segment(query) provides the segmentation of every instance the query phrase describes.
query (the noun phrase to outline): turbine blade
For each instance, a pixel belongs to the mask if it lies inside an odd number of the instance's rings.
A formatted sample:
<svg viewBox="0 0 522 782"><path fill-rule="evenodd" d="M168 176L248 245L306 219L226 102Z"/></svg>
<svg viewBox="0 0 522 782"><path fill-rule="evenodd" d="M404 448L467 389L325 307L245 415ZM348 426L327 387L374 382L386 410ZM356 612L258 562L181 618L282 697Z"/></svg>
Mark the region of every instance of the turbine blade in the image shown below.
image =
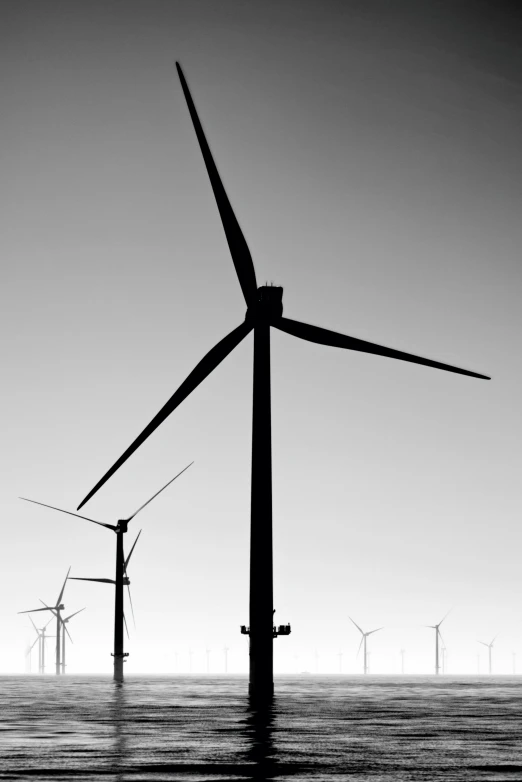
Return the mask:
<svg viewBox="0 0 522 782"><path fill-rule="evenodd" d="M114 580L102 578L87 578L75 577L71 577L70 580L80 580L96 582L105 583L115 584L116 583Z"/></svg>
<svg viewBox="0 0 522 782"><path fill-rule="evenodd" d="M38 636L35 641L34 641L27 654L29 654L32 650L36 644L39 640L40 636L38 634Z"/></svg>
<svg viewBox="0 0 522 782"><path fill-rule="evenodd" d="M253 319L243 323L226 336L208 352L169 400L138 437L82 501L78 507L79 510L126 461L134 452L201 382L213 371L253 328Z"/></svg>
<svg viewBox="0 0 522 782"><path fill-rule="evenodd" d="M175 476L148 500L133 514L126 521L129 522L154 499L165 489L178 477L190 467L194 462L192 462Z"/></svg>
<svg viewBox="0 0 522 782"><path fill-rule="evenodd" d="M75 612L67 617L65 617L63 621L66 622L68 621L76 615L80 613L85 610L85 607Z"/></svg>
<svg viewBox="0 0 522 782"><path fill-rule="evenodd" d="M70 572L71 566L70 566L64 582L56 604L56 606L59 606L61 602L66 584Z"/></svg>
<svg viewBox="0 0 522 782"><path fill-rule="evenodd" d="M39 632L38 629L35 624L31 617L28 617L30 620L34 628L37 633Z"/></svg>
<svg viewBox="0 0 522 782"><path fill-rule="evenodd" d="M186 81L180 65L176 63L177 71L203 157L215 198L233 261L246 303L249 305L256 299L257 285L254 267L249 249L238 222L233 211L215 164L211 153Z"/></svg>
<svg viewBox="0 0 522 782"><path fill-rule="evenodd" d="M116 526L99 522L90 518L49 505L22 497L19 497L20 499L49 508L86 520L96 524L110 529L116 532Z"/></svg>
<svg viewBox="0 0 522 782"><path fill-rule="evenodd" d="M131 608L131 612L132 614L134 627L136 627L135 617L134 613L132 600L130 586L131 585L127 584L128 593L130 606Z"/></svg>
<svg viewBox="0 0 522 782"><path fill-rule="evenodd" d="M482 379L490 379L489 377L450 365L424 358L411 354L345 335L315 326L281 317L274 321L271 325L287 333L302 339L319 344L379 355L435 368Z"/></svg>
<svg viewBox="0 0 522 782"><path fill-rule="evenodd" d="M52 616L50 620L49 618L49 620L44 626L43 630L45 630L49 624L53 621L53 617ZM47 635L46 637L48 637Z"/></svg>
<svg viewBox="0 0 522 782"><path fill-rule="evenodd" d="M477 642L487 647L489 647L489 645L487 643L480 641Z"/></svg>
<svg viewBox="0 0 522 782"><path fill-rule="evenodd" d="M351 617L349 616L350 621L354 624L361 633L363 636L364 634L364 632L363 631Z"/></svg>
<svg viewBox="0 0 522 782"><path fill-rule="evenodd" d="M360 645L359 645L356 657L356 659L358 658L362 645L363 645L364 635L361 638Z"/></svg>
<svg viewBox="0 0 522 782"><path fill-rule="evenodd" d="M437 627L441 627L439 626L444 622L447 617L451 612L453 609L452 607L446 614L443 618L438 624Z"/></svg>
<svg viewBox="0 0 522 782"><path fill-rule="evenodd" d="M368 636L381 630L385 628L383 627L381 627L371 631L365 634Z"/></svg>
<svg viewBox="0 0 522 782"><path fill-rule="evenodd" d="M124 571L126 574L126 570L131 557L135 547L141 534L142 530L140 530L135 540L130 552L128 556L124 562Z"/></svg>
<svg viewBox="0 0 522 782"><path fill-rule="evenodd" d="M126 620L125 614L123 614L124 623L126 632L127 634L127 638L130 639L130 637Z"/></svg>
<svg viewBox="0 0 522 782"><path fill-rule="evenodd" d="M29 613L36 612L51 610L53 609L45 608L40 608L38 609L34 609L26 611L16 612L19 614Z"/></svg>
<svg viewBox="0 0 522 782"><path fill-rule="evenodd" d="M495 636L492 640L490 644L490 646L493 646L494 641L495 641L498 636L499 635Z"/></svg>
<svg viewBox="0 0 522 782"><path fill-rule="evenodd" d="M67 634L71 642L72 644L73 642L72 638L71 636L66 625L65 626L65 622L62 622L63 628Z"/></svg>

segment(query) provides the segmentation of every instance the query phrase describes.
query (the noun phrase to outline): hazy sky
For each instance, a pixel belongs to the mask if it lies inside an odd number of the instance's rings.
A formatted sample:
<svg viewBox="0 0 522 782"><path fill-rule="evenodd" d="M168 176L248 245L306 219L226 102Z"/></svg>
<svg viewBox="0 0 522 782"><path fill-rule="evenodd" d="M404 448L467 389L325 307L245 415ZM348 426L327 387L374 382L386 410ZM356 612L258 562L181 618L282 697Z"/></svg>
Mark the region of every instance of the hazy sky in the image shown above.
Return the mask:
<svg viewBox="0 0 522 782"><path fill-rule="evenodd" d="M212 346L244 319L244 303L174 65L180 60L227 191L254 258L258 281L284 285L284 315L494 376L490 383L382 358L312 345L272 329L272 374L275 592L276 622L292 622L292 636L276 640L275 671L314 670L314 649L320 654L320 671L337 671L340 648L346 673L362 668L350 615L365 628L387 627L371 639L373 672L398 672L404 647L410 672L432 670L433 625L454 605L443 628L452 671L475 671L481 641L497 635L496 670L511 672L512 651L518 651L522 670L520 476L521 472L522 186L522 27L518 3L381 0L250 2L237 0L13 1L4 3L0 46L2 329L2 515L0 672L22 672L29 621L15 613L55 599L69 565L77 576L113 577L115 538L108 530L17 500L20 495L73 510ZM223 645L229 646L229 670L247 671L247 643L238 626L247 622L252 381L252 336L248 337L83 509L86 515L111 523L133 511L192 459L195 465L132 523L126 547L143 528L130 571L137 624L128 646L127 672L166 671L188 670L188 649L193 649L193 671L205 670L205 647L211 649L211 671L223 670ZM66 592L66 612L88 606L71 624L70 672L111 671L113 591L110 586L70 582Z"/></svg>

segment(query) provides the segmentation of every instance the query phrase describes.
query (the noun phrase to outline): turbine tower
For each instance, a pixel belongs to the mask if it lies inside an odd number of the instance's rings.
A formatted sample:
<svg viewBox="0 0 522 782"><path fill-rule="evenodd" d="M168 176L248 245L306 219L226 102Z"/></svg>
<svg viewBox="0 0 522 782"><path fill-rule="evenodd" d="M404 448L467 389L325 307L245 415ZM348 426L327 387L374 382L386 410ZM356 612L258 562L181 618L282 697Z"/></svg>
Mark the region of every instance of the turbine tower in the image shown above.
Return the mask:
<svg viewBox="0 0 522 782"><path fill-rule="evenodd" d="M365 632L359 627L351 617L349 617L350 621L354 624L361 634L361 641L358 649L357 656L358 656L360 652L361 646L363 646L363 671L365 675L369 672L368 659L369 654L367 650L367 638L372 634L384 629L383 627L378 628L371 631Z"/></svg>
<svg viewBox="0 0 522 782"><path fill-rule="evenodd" d="M426 626L435 630L435 674L439 675L441 671L440 659L441 659L439 644L439 638L444 644L440 630L440 626L447 617L451 610L451 608L439 623L433 626Z"/></svg>
<svg viewBox="0 0 522 782"><path fill-rule="evenodd" d="M130 596L130 582L126 572L128 565L141 531L138 534L127 558L124 557L123 536L127 531L129 522L180 475L191 466L192 462L165 485L127 519L119 519L117 525L104 523L46 504L25 498L21 499L86 520L111 530L116 533L116 568L115 579L97 578L71 578L71 580L82 580L114 584L115 590L114 639L114 681L123 681L123 663L128 654L124 652L124 627L125 623L124 606L124 586L128 586L130 603L132 611L132 602ZM57 619L57 626L60 626L60 615ZM56 605L51 610L59 612ZM57 655L60 644L57 640Z"/></svg>
<svg viewBox="0 0 522 782"><path fill-rule="evenodd" d="M61 627L62 623L61 612L64 608L64 604L61 603L71 567L70 566L68 572L57 600L56 605L51 607L44 604L45 608L33 609L28 611L18 612L19 613L30 613L44 611L51 611L56 618L56 643L55 666L55 671L56 675L61 675Z"/></svg>
<svg viewBox="0 0 522 782"><path fill-rule="evenodd" d="M492 674L492 649L497 636L495 636L489 644L481 641L478 642L488 648L488 670L489 674Z"/></svg>
<svg viewBox="0 0 522 782"><path fill-rule="evenodd" d="M270 346L270 328L274 327L288 334L312 343L379 355L484 379L486 376L283 317L282 287L267 285L258 287L252 257L216 167L181 67L176 63L177 70L190 115L217 204L226 237L247 308L245 320L215 345L199 363L164 406L78 506L78 511L124 463L134 452L252 330L254 335L251 507L249 628L242 626L242 631L249 636L250 648L249 692L254 700L271 700L273 693L273 640L280 634L289 635L289 625L282 633L272 625L273 601L272 507Z"/></svg>

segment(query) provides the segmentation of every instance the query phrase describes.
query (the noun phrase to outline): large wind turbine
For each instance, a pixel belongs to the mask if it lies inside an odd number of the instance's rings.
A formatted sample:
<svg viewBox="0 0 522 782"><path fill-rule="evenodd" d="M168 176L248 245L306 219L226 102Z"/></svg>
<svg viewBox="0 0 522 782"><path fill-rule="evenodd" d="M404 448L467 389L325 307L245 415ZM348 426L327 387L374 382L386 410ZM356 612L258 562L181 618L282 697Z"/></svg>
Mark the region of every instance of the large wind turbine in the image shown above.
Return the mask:
<svg viewBox="0 0 522 782"><path fill-rule="evenodd" d="M443 641L440 631L440 626L447 617L450 612L448 612L439 623L433 626L426 626L435 630L435 674L439 676L441 667L440 664L440 658L439 639Z"/></svg>
<svg viewBox="0 0 522 782"><path fill-rule="evenodd" d="M497 636L495 636L489 644L481 641L478 642L488 648L488 668L489 674L492 674L492 650L494 642L495 641Z"/></svg>
<svg viewBox="0 0 522 782"><path fill-rule="evenodd" d="M84 580L115 584L114 652L114 681L123 681L123 668L124 658L129 654L124 652L124 586L130 587L130 582L126 573L126 569L140 533L138 535L127 558L124 557L123 536L126 532L130 521L190 466L192 462L165 485L127 519L119 519L117 525L104 523L46 504L25 498L21 499L77 517L84 519L103 527L110 529L116 533L116 569L115 580L107 579L75 578L71 577L71 580ZM57 610L56 606L52 609Z"/></svg>
<svg viewBox="0 0 522 782"><path fill-rule="evenodd" d="M233 211L212 156L181 68L177 63L179 78L212 187L232 258L247 307L245 320L213 347L194 369L156 416L78 506L78 511L155 430L253 329L254 338L251 514L249 635L250 645L250 694L256 698L271 698L273 691L273 640L276 636L272 621L273 599L272 542L271 415L270 390L270 326L299 338L322 345L375 354L487 380L486 376L283 317L282 288L275 286L257 286L255 271L248 246Z"/></svg>
<svg viewBox="0 0 522 782"><path fill-rule="evenodd" d="M52 611L57 620L56 625L56 644L55 671L56 675L61 675L61 625L62 623L61 612L64 608L64 604L61 603L71 567L70 566L68 572L57 600L55 606L45 606L44 608L34 609L28 611L18 612L19 613L30 613L44 611Z"/></svg>
<svg viewBox="0 0 522 782"><path fill-rule="evenodd" d="M363 647L363 670L364 674L368 674L368 661L367 640L368 636L383 629L383 627L378 628L371 631L365 632L361 629L351 617L349 617L350 621L355 625L361 634L361 641L358 650L357 655L358 655L362 645Z"/></svg>

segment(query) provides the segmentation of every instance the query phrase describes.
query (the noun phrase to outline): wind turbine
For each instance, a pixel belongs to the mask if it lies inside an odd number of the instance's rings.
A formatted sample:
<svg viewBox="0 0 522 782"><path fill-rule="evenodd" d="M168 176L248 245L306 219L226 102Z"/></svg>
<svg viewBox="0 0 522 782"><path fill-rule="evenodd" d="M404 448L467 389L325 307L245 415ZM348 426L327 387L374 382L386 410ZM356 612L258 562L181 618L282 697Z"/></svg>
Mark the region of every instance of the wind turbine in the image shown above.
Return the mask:
<svg viewBox="0 0 522 782"><path fill-rule="evenodd" d="M138 534L127 558L124 557L123 536L127 531L129 522L178 477L191 466L192 462L167 483L127 519L119 519L117 525L104 523L46 504L25 498L21 499L83 519L109 529L116 533L116 568L115 579L93 578L71 578L71 580L83 580L114 584L115 588L114 649L113 655L114 659L114 681L123 681L123 663L128 654L124 652L124 626L125 622L124 609L124 585L129 588L129 598L132 611L132 602L130 596L130 583L126 571L128 564L141 531ZM57 610L56 605L52 609Z"/></svg>
<svg viewBox="0 0 522 782"><path fill-rule="evenodd" d="M488 670L489 674L492 674L492 650L494 642L495 641L497 636L495 636L489 644L485 643L486 642L479 641L479 643L487 647L488 649Z"/></svg>
<svg viewBox="0 0 522 782"><path fill-rule="evenodd" d="M383 627L378 628L371 631L365 632L359 627L351 617L349 617L350 621L355 625L361 634L361 641L358 650L357 657L360 651L362 645L363 647L363 670L364 674L367 674L369 669L368 666L367 637L376 632L383 629Z"/></svg>
<svg viewBox="0 0 522 782"><path fill-rule="evenodd" d="M44 608L34 609L28 611L18 612L19 613L30 613L44 611L51 611L56 618L57 622L56 627L56 646L55 669L56 676L61 674L61 627L62 621L61 616L61 612L64 608L64 604L61 603L71 567L70 566L68 572L57 600L55 606L45 606Z"/></svg>
<svg viewBox="0 0 522 782"><path fill-rule="evenodd" d="M38 674L45 674L45 639L53 636L46 636L45 630L52 620L52 618L41 628L39 630L30 616L29 618L33 627L37 634L37 638L33 643L28 652L29 655L38 641Z"/></svg>
<svg viewBox="0 0 522 782"><path fill-rule="evenodd" d="M440 630L440 626L447 617L452 609L451 608L439 623L433 626L426 626L435 630L435 674L438 675L440 674L440 668L441 668L439 660L440 660L439 647L439 638L444 644Z"/></svg>
<svg viewBox="0 0 522 782"><path fill-rule="evenodd" d="M67 634L72 644L72 639L66 625L70 620L72 618L86 609L83 608L64 618L60 617L62 626L62 636L61 641L62 645L61 650L61 674L65 676L66 661L65 663L66 650L65 635ZM54 616L56 616L56 612L50 608L50 609ZM72 576L69 580L73 580Z"/></svg>
<svg viewBox="0 0 522 782"><path fill-rule="evenodd" d="M283 317L282 287L267 285L258 287L254 267L249 249L226 193L211 153L180 65L176 64L182 88L212 187L235 268L247 307L245 320L213 347L199 363L150 423L80 503L78 511L124 463L134 452L253 329L254 335L254 356L252 454L249 629L244 629L250 640L249 692L254 699L271 699L273 692L273 641L275 637L272 624L273 594L271 436L270 367L270 326L274 327L288 334L313 343L389 357L478 378L490 379L483 375Z"/></svg>

